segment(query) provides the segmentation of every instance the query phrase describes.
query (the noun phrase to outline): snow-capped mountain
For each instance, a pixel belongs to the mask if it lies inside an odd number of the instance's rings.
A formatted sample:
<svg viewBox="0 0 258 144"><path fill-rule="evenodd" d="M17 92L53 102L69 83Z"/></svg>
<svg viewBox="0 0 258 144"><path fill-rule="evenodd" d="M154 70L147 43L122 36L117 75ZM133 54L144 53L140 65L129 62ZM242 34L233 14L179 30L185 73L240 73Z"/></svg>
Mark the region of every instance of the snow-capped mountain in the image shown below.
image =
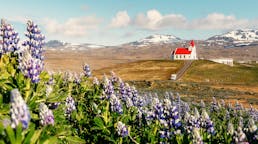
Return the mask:
<svg viewBox="0 0 258 144"><path fill-rule="evenodd" d="M208 42L215 42L221 45L225 45L226 47L230 47L237 46L235 47L251 45L256 45L258 41L258 30L250 29L241 29L237 30L231 31L221 35L217 35L209 38L209 39L205 40Z"/></svg>
<svg viewBox="0 0 258 144"><path fill-rule="evenodd" d="M140 40L129 43L132 46L139 46L137 47L147 46L153 44L163 44L177 42L181 41L181 39L175 36L171 35L165 35L153 34L155 35L151 35L145 38L141 39Z"/></svg>
<svg viewBox="0 0 258 144"><path fill-rule="evenodd" d="M57 40L51 40L49 41L45 44L45 45L48 50L62 50L60 51L67 50L85 50L95 48L101 48L106 47L102 45L88 44L89 43L79 44L64 42Z"/></svg>

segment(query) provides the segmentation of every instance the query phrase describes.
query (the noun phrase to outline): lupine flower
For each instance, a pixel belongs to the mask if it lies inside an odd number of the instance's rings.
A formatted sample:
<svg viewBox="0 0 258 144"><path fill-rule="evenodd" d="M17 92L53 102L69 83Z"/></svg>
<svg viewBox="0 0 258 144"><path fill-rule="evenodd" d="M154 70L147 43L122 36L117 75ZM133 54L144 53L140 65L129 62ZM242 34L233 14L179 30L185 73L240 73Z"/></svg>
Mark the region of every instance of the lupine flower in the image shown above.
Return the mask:
<svg viewBox="0 0 258 144"><path fill-rule="evenodd" d="M82 74L80 74L74 73L74 81L76 84L80 84L81 82Z"/></svg>
<svg viewBox="0 0 258 144"><path fill-rule="evenodd" d="M193 143L196 144L203 144L202 137L201 136L198 128L194 128L193 131Z"/></svg>
<svg viewBox="0 0 258 144"><path fill-rule="evenodd" d="M161 138L170 138L170 134L171 135L169 131L165 130L161 131L159 131L160 137Z"/></svg>
<svg viewBox="0 0 258 144"><path fill-rule="evenodd" d="M117 125L116 130L119 136L125 137L128 136L129 133L127 128L125 124L120 121L117 123Z"/></svg>
<svg viewBox="0 0 258 144"><path fill-rule="evenodd" d="M99 85L100 84L97 78L95 76L93 79L93 84L95 85Z"/></svg>
<svg viewBox="0 0 258 144"><path fill-rule="evenodd" d="M126 97L126 102L125 100L126 104L127 109L128 108L134 106L132 100L128 97Z"/></svg>
<svg viewBox="0 0 258 144"><path fill-rule="evenodd" d="M52 86L50 85L46 85L46 97L48 97L53 90Z"/></svg>
<svg viewBox="0 0 258 144"><path fill-rule="evenodd" d="M228 133L228 134L233 135L234 133L234 127L232 123L230 122L229 121L227 129Z"/></svg>
<svg viewBox="0 0 258 144"><path fill-rule="evenodd" d="M250 103L250 108L248 112L251 118L252 118L256 121L258 121L258 111L254 108L253 107Z"/></svg>
<svg viewBox="0 0 258 144"><path fill-rule="evenodd" d="M243 128L243 117L240 116L239 118L238 125L239 127Z"/></svg>
<svg viewBox="0 0 258 144"><path fill-rule="evenodd" d="M13 26L9 24L7 24L2 18L1 23L0 32L0 36L2 37L0 41L0 54L4 54L9 52L13 52L19 49L18 43L19 41L18 33L15 31L14 30Z"/></svg>
<svg viewBox="0 0 258 144"><path fill-rule="evenodd" d="M11 107L10 111L11 119L11 126L12 128L16 128L20 122L22 124L22 128L24 129L28 128L29 123L30 119L30 113L28 109L28 107L22 97L18 89L13 89L11 92Z"/></svg>
<svg viewBox="0 0 258 144"><path fill-rule="evenodd" d="M211 103L210 111L213 112L218 110L219 109L217 101L215 97L212 98L213 100Z"/></svg>
<svg viewBox="0 0 258 144"><path fill-rule="evenodd" d="M71 114L75 109L76 111L75 103L74 99L70 96L69 95L66 99L66 101L65 106L66 104L65 116L69 117L70 119Z"/></svg>
<svg viewBox="0 0 258 144"><path fill-rule="evenodd" d="M110 79L112 83L115 83L119 81L119 79L113 71L109 72L111 73L111 78Z"/></svg>
<svg viewBox="0 0 258 144"><path fill-rule="evenodd" d="M85 64L83 67L84 74L86 77L90 77L91 76L91 72L90 67L88 64Z"/></svg>
<svg viewBox="0 0 258 144"><path fill-rule="evenodd" d="M30 53L27 49L25 49L20 53L19 57L18 62L19 60L19 65L18 67L24 75L25 77L30 78L33 83L38 83L40 79L39 76L41 72L43 69L43 62L39 59L33 58Z"/></svg>
<svg viewBox="0 0 258 144"><path fill-rule="evenodd" d="M211 121L209 116L205 109L203 109L202 114L202 121L201 119L202 123L202 127L206 129L208 133L213 134L215 133L213 122Z"/></svg>
<svg viewBox="0 0 258 144"><path fill-rule="evenodd" d="M244 132L243 132L241 127L238 127L234 134L235 134L234 137L235 142L237 143L246 142L246 136Z"/></svg>
<svg viewBox="0 0 258 144"><path fill-rule="evenodd" d="M251 118L250 117L248 124L248 131L252 133L256 132L257 131L257 127L253 119Z"/></svg>
<svg viewBox="0 0 258 144"><path fill-rule="evenodd" d="M124 82L121 81L119 85L119 92L122 100L125 101L126 101L127 96L126 95L126 91Z"/></svg>
<svg viewBox="0 0 258 144"><path fill-rule="evenodd" d="M127 97L132 98L133 97L132 90L128 83L125 83L126 95Z"/></svg>
<svg viewBox="0 0 258 144"><path fill-rule="evenodd" d="M171 116L172 120L172 124L175 129L178 129L181 125L179 114L179 112L177 108L177 106L173 106L171 111L172 117Z"/></svg>
<svg viewBox="0 0 258 144"><path fill-rule="evenodd" d="M239 101L236 101L235 106L235 110L238 110L236 111L242 110L242 108L240 104L239 105Z"/></svg>
<svg viewBox="0 0 258 144"><path fill-rule="evenodd" d="M112 94L114 94L114 88L112 82L108 79L106 75L104 75L103 80L103 88L104 92L103 90L105 96L109 99Z"/></svg>
<svg viewBox="0 0 258 144"><path fill-rule="evenodd" d="M205 108L205 104L203 100L201 100L200 105L201 108Z"/></svg>
<svg viewBox="0 0 258 144"><path fill-rule="evenodd" d="M49 110L47 106L43 103L40 103L39 110L40 111L39 114L40 120L40 124L44 126L49 125L54 125L54 116L51 110Z"/></svg>
<svg viewBox="0 0 258 144"><path fill-rule="evenodd" d="M26 31L25 36L29 39L25 41L24 41L22 45L28 48L33 58L34 58L38 59L43 60L43 48L45 36L41 34L41 31L37 24L31 21L28 21L27 24L27 33Z"/></svg>
<svg viewBox="0 0 258 144"><path fill-rule="evenodd" d="M116 112L120 114L124 113L123 112L122 106L119 99L118 99L113 93L110 97L111 111Z"/></svg>
<svg viewBox="0 0 258 144"><path fill-rule="evenodd" d="M134 86L131 88L132 92L132 99L134 106L137 106L138 98L138 93L135 87Z"/></svg>
<svg viewBox="0 0 258 144"><path fill-rule="evenodd" d="M222 98L221 100L221 106L224 107L225 107L225 102Z"/></svg>

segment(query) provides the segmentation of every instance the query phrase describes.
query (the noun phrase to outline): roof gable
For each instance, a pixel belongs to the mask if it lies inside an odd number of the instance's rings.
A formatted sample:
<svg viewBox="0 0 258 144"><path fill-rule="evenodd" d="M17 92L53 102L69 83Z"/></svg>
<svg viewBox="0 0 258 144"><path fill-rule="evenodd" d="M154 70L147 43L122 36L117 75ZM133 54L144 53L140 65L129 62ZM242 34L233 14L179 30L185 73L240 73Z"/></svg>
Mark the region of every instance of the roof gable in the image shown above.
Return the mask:
<svg viewBox="0 0 258 144"><path fill-rule="evenodd" d="M175 54L191 54L192 51L189 51L188 48L178 48L175 50Z"/></svg>

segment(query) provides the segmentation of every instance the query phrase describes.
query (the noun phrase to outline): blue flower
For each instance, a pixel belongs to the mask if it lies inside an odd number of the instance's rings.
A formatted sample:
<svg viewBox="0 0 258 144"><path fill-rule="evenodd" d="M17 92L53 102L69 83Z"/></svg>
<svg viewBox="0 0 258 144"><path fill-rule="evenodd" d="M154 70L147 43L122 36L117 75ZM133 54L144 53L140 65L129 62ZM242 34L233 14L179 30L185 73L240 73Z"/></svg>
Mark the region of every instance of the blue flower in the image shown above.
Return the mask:
<svg viewBox="0 0 258 144"><path fill-rule="evenodd" d="M84 74L86 77L90 77L91 76L91 72L90 67L88 64L85 64L83 67Z"/></svg>
<svg viewBox="0 0 258 144"><path fill-rule="evenodd" d="M20 39L19 40L18 34L14 29L12 26L13 25L8 24L3 20L1 20L0 35L2 38L0 42L0 53L3 54L11 52L13 52L19 49L18 43Z"/></svg>
<svg viewBox="0 0 258 144"><path fill-rule="evenodd" d="M39 114L40 120L40 124L44 126L49 125L54 125L54 116L51 110L49 110L47 106L43 103L40 103L39 110L40 111Z"/></svg>
<svg viewBox="0 0 258 144"><path fill-rule="evenodd" d="M125 124L120 121L117 123L116 130L119 136L125 137L129 135L128 129Z"/></svg>
<svg viewBox="0 0 258 144"><path fill-rule="evenodd" d="M11 119L11 126L12 128L16 128L17 127L19 123L21 123L23 128L24 129L28 128L29 123L30 119L30 113L28 107L22 97L18 89L13 89L11 92L11 107L10 111Z"/></svg>
<svg viewBox="0 0 258 144"><path fill-rule="evenodd" d="M74 110L76 110L75 102L73 98L70 96L69 95L66 99L65 106L66 104L65 115L65 117L66 115L69 119L71 115Z"/></svg>

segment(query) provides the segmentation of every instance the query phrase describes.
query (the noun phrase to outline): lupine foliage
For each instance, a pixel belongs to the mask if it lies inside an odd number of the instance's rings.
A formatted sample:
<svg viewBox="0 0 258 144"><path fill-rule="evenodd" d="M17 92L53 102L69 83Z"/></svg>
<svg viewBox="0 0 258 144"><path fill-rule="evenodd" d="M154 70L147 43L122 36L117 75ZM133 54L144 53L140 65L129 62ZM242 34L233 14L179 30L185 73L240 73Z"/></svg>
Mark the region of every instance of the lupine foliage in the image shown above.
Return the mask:
<svg viewBox="0 0 258 144"><path fill-rule="evenodd" d="M143 94L139 93L135 87L128 84L111 72L111 76L104 75L102 81L93 76L87 64L82 70L82 75L71 73L52 73L43 71L35 63L28 60L37 60L43 63L42 48L41 43L34 43L35 40L42 40L42 36L34 36L39 34L38 26L30 21L28 24L29 37L32 43L26 41L25 48L28 44L32 47L27 49L26 56L18 51L19 57L8 53L3 53L0 62L0 143L91 143L201 143L227 143L227 144L244 142L253 143L257 143L258 133L257 134L258 112L253 107L245 108L238 102L233 106L215 98L209 103L189 104L180 99L180 95L176 93L168 92L164 96L148 93ZM166 97L161 100L160 97Z"/></svg>

